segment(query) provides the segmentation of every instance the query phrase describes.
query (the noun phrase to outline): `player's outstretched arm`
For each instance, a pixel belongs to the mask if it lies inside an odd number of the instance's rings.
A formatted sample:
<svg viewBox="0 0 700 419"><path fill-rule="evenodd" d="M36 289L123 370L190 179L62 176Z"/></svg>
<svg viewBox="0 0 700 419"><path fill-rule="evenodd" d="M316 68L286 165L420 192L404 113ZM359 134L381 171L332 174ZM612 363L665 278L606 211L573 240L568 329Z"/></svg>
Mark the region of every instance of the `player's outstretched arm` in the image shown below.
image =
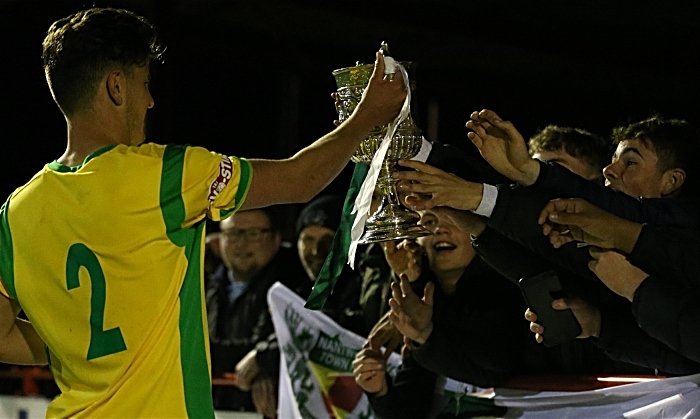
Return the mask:
<svg viewBox="0 0 700 419"><path fill-rule="evenodd" d="M374 72L360 102L351 117L336 129L300 151L291 158L283 160L250 160L253 167L253 173L250 189L241 209L248 209L283 203L307 202L325 188L340 172L345 166L361 141L373 127L383 125L392 121L400 111L406 95L403 80L399 72L392 80L384 77L384 59L378 52Z"/></svg>
<svg viewBox="0 0 700 419"><path fill-rule="evenodd" d="M20 308L16 302L0 294L0 362L11 364L24 365L43 365L47 364L47 360L43 342L32 325L28 322L17 318Z"/></svg>

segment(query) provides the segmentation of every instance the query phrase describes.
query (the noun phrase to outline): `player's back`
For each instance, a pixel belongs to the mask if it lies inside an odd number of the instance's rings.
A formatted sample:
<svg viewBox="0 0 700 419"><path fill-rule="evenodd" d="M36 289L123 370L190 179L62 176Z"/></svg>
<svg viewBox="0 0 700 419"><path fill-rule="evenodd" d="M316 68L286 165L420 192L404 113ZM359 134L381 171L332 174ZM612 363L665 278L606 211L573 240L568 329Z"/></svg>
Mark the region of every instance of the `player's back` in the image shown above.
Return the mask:
<svg viewBox="0 0 700 419"><path fill-rule="evenodd" d="M47 166L28 183L13 194L4 211L5 235L11 234L14 294L49 349L51 369L62 393L49 407L48 416L125 417L181 417L195 413L199 416L213 416L208 360L208 342L202 298L201 263L204 223L197 222L183 229L187 202L183 201L182 156L173 158L174 154L185 153L183 146L171 153L162 146L148 144L138 147L116 146L101 150L77 168L68 168L55 162Z"/></svg>

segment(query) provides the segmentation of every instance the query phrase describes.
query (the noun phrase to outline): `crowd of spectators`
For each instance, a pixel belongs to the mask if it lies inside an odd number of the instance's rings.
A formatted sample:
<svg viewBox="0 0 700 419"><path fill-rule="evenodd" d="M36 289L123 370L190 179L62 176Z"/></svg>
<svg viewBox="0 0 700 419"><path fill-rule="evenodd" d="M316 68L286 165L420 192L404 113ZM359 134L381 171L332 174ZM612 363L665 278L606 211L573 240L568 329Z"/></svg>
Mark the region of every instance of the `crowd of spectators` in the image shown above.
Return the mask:
<svg viewBox="0 0 700 419"><path fill-rule="evenodd" d="M367 394L377 417L471 417L488 412L473 403L454 404L439 394L447 378L482 388L501 386L514 376L546 374L607 374L684 375L700 372L700 345L691 329L700 314L691 302L697 293L698 246L697 179L693 157L698 154L699 133L685 121L654 117L613 130L610 140L579 128L547 126L526 141L512 125L488 110L470 115L470 138L484 159L453 146L434 143L426 161L401 161L404 170L395 174L404 204L420 213L420 223L433 234L416 240L375 243L360 249L355 272L346 267L323 311L345 328L368 338L353 364L355 380ZM222 264L210 277L207 294L214 376L234 376L236 390L214 389L217 408L254 410L275 418L280 354L263 294L278 280L306 299L325 259L342 212L342 197L321 196L303 208L296 225L296 244L284 244L270 212L259 210L241 212L221 223L221 231L208 240ZM537 313L527 308L518 281L552 269L561 281L561 293L550 298L553 309L571 311L582 329L578 338L551 347L540 344L547 338L547 326L538 322ZM387 358L393 352L401 352L402 364L395 376L387 372ZM248 259L247 270L235 265Z"/></svg>

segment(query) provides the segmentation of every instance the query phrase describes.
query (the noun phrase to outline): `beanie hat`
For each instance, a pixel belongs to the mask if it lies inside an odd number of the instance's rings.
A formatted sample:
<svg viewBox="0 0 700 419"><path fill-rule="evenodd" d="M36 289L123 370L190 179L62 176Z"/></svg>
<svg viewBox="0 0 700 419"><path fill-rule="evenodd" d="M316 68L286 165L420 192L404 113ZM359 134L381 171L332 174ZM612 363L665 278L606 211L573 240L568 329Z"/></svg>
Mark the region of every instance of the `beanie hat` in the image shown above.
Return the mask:
<svg viewBox="0 0 700 419"><path fill-rule="evenodd" d="M325 195L315 199L303 208L297 220L296 227L297 237L303 229L310 225L315 225L325 227L330 229L336 231L339 227L343 209L343 198L333 195Z"/></svg>

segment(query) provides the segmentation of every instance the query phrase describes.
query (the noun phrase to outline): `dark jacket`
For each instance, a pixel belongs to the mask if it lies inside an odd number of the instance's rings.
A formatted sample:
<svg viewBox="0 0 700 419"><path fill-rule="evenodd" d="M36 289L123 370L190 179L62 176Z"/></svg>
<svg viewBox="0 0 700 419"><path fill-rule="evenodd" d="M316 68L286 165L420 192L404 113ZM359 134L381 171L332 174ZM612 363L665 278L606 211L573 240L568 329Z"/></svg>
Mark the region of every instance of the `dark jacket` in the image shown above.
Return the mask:
<svg viewBox="0 0 700 419"><path fill-rule="evenodd" d="M548 259L580 275L597 280L587 266L591 259L587 249L579 247L576 243L569 243L556 250L541 232L541 227L537 222L540 212L551 199L573 197L580 197L613 214L638 223L647 223L659 227L673 227L687 229L696 229L700 226L699 203L698 198L669 198L647 199L635 198L583 179L554 163L540 163L541 171L536 183L527 188L510 185L500 185L497 201L492 214L487 222L490 227Z"/></svg>
<svg viewBox="0 0 700 419"><path fill-rule="evenodd" d="M675 375L685 375L697 373L700 369L697 363L683 356L660 341L652 337L640 328L628 307L609 307L601 311L601 329L596 344L614 359L656 369L661 373Z"/></svg>
<svg viewBox="0 0 700 419"><path fill-rule="evenodd" d="M698 302L700 298L700 292L686 288L650 275L636 290L632 304L632 312L640 328L650 336L660 341L678 353L693 360L696 364L688 371L683 371L683 374L700 371L700 333L697 326L700 322L700 306Z"/></svg>
<svg viewBox="0 0 700 419"><path fill-rule="evenodd" d="M575 296L597 304L604 304L612 300L621 300L598 280L590 280L596 277L592 275L583 276L560 265L555 264L529 249L501 234L491 227L487 227L478 238L472 239L472 244L477 253L485 262L519 288L519 280L553 269L557 272L563 289L567 296Z"/></svg>
<svg viewBox="0 0 700 419"><path fill-rule="evenodd" d="M556 250L536 222L540 212L550 197L546 194L525 188L515 187L499 187L498 201L488 224L493 229L533 250L535 253L584 278L592 279L597 283L598 279L587 267L591 258L586 247L580 248L577 243L569 243ZM639 327L654 327L650 325L636 324L629 304L623 302L607 304L612 300L605 293L591 294L573 292L602 308L602 329L597 344L611 358L649 368L654 368L668 374L691 374L697 370L697 366L691 361L677 353L670 347L651 337ZM647 267L653 267L659 257L651 257L658 245L643 237L643 242L649 247L646 251L636 250L648 257ZM568 281L569 289L590 290L590 285L583 283L584 279ZM659 306L653 303L661 303L661 299L654 297L642 304L642 309L650 303L653 308L648 312L660 310ZM684 256L676 256L672 259L678 263L675 272L683 262ZM658 214L656 220L662 223L670 220L664 220L663 214ZM510 259L509 264L516 268L520 263ZM563 282L567 282L567 275L562 275ZM667 267L673 263L668 261L663 262ZM650 313L652 324L656 321ZM480 242L484 234L479 237Z"/></svg>
<svg viewBox="0 0 700 419"><path fill-rule="evenodd" d="M490 268L477 257L471 263L458 283L456 293L447 297L436 288L433 332L425 344L415 348L404 362L393 379L387 374L388 393L381 397L369 394L369 400L376 414L383 419L408 417L425 419L441 412L440 417L472 417L476 415L503 415L493 405L471 398L461 398L457 405L436 394L436 385L442 385L440 375L482 387L500 386L511 375L534 373L566 373L583 374L623 372L634 373L650 373L634 366L620 367L595 346L592 340L578 340L550 348L537 344L522 317L526 307L517 288ZM507 258L510 254L504 253L502 257Z"/></svg>
<svg viewBox="0 0 700 419"><path fill-rule="evenodd" d="M664 343L677 352L695 361L700 363L700 333L697 333L697 325L700 320L700 306L696 303L700 297L700 236L697 231L692 231L644 225L632 253L627 257L630 262L650 275L636 290L632 304L632 313L640 327L648 334Z"/></svg>
<svg viewBox="0 0 700 419"><path fill-rule="evenodd" d="M502 417L506 412L507 408L494 406L492 401L459 395L451 397L443 393L443 389L438 387L444 386L444 378L420 366L413 358L409 351L408 356L404 359L394 378L386 374L388 391L383 397L378 397L374 394L367 393L368 399L376 417L380 419L429 418L446 419L484 417Z"/></svg>
<svg viewBox="0 0 700 419"><path fill-rule="evenodd" d="M551 349L552 353L559 353L558 362L564 368L559 372L596 373L654 374L654 369L667 374L690 374L696 372L697 364L674 352L672 348L652 338L642 331L634 320L628 301L614 294L599 281L592 281L560 267L555 269L559 276L563 288L569 296L577 296L601 308L602 326L599 339L574 340ZM529 276L551 268L551 264L538 255L510 240L492 229L488 228L472 243L478 254L488 263L505 276L515 283L521 277ZM658 315L658 307L648 308L652 303L661 301L653 297L640 305L649 315L648 322L653 323ZM674 310L666 310L663 315L666 319ZM605 353L610 360L601 360L600 356Z"/></svg>
<svg viewBox="0 0 700 419"><path fill-rule="evenodd" d="M649 274L657 275L665 280L687 288L696 292L700 291L700 233L695 230L682 229L644 225L632 252L627 258L631 263Z"/></svg>
<svg viewBox="0 0 700 419"><path fill-rule="evenodd" d="M569 198L576 197L581 198L602 209L623 218L639 223L649 223L653 225L696 229L700 228L700 200L696 197L668 198L636 198L612 189L586 180L555 163L547 162L540 162L540 173L535 183L527 189L544 191L552 194L553 198Z"/></svg>
<svg viewBox="0 0 700 419"><path fill-rule="evenodd" d="M281 248L268 265L250 280L248 287L231 305L228 290L230 283L227 273L227 269L223 264L211 277L206 295L210 341L212 376L216 377L235 370L236 364L260 341L264 340L274 330L267 302L267 292L271 285L277 281L288 281L291 276L298 275L303 272L297 256L293 249ZM214 400L216 409L254 410L249 392L243 392L233 387L214 387Z"/></svg>
<svg viewBox="0 0 700 419"><path fill-rule="evenodd" d="M542 234L542 228L537 222L540 213L547 203L556 196L539 191L513 185L499 185L498 190L498 198L491 217L487 221L487 225L499 233L531 250L542 257L564 268L597 282L598 278L588 269L588 263L592 260L587 248L578 247L577 243L569 243L556 250L552 245L548 238ZM592 182L587 181L590 185L595 186Z"/></svg>
<svg viewBox="0 0 700 419"><path fill-rule="evenodd" d="M477 257L470 263L458 283L454 295L445 295L439 287L435 287L433 322L433 332L423 345L414 344L413 356L420 365L435 373L482 387L499 386L505 378L517 371L526 370L529 356L540 351L528 330L523 325L522 316L525 310L525 304L517 289Z"/></svg>

